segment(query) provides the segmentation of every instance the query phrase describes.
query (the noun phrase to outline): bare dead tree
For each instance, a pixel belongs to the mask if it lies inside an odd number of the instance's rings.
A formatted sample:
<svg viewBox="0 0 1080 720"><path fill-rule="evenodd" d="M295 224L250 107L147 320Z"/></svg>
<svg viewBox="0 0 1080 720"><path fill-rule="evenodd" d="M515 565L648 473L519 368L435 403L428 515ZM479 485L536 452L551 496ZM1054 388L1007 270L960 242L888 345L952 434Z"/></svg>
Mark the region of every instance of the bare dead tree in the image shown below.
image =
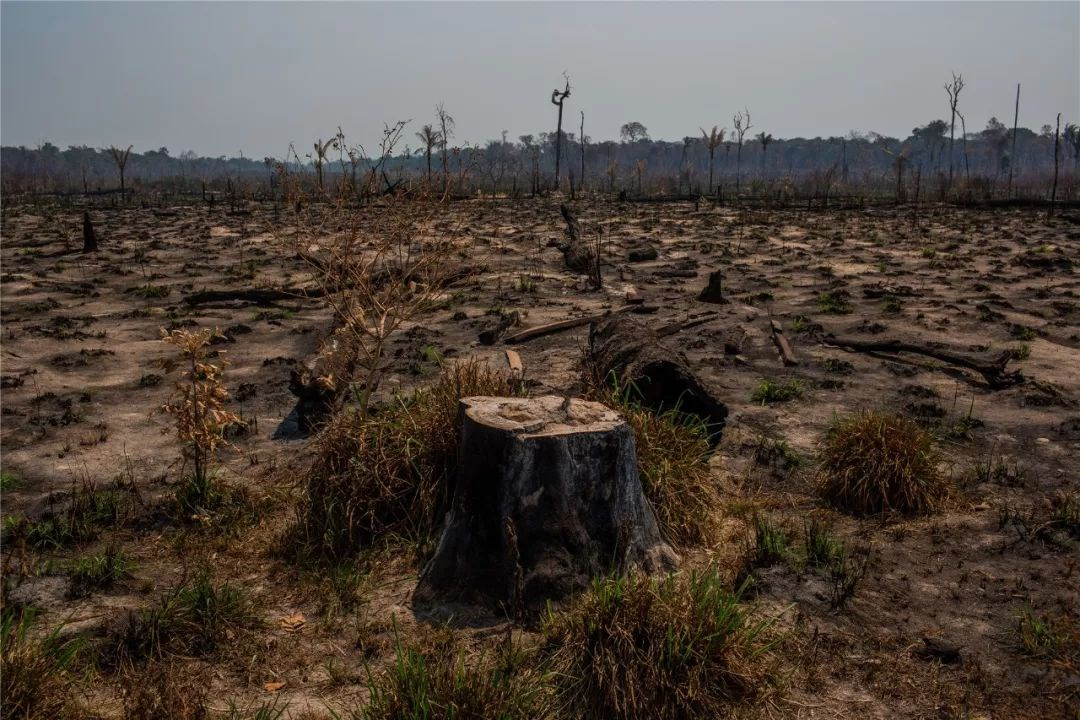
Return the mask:
<svg viewBox="0 0 1080 720"><path fill-rule="evenodd" d="M121 150L115 146L110 146L109 151L118 169L122 201L126 201L125 170L133 145L129 145L126 150Z"/></svg>
<svg viewBox="0 0 1080 720"><path fill-rule="evenodd" d="M957 110L956 115L961 119L962 133L962 138L966 181L970 184L970 166L968 150L968 140L966 130L966 121L964 115Z"/></svg>
<svg viewBox="0 0 1080 720"><path fill-rule="evenodd" d="M561 156L562 134L561 126L562 122L564 102L570 94L569 78L564 74L566 82L564 90L560 92L557 88L553 90L550 102L558 107L557 130L555 140L555 175L553 188L557 190L559 186L560 176L560 162Z"/></svg>
<svg viewBox="0 0 1080 720"><path fill-rule="evenodd" d="M700 128L703 138L703 142L709 153L709 190L710 194L716 194L716 187L714 184L714 161L715 151L724 141L726 128L719 128L714 125L710 131L706 132L704 128Z"/></svg>
<svg viewBox="0 0 1080 720"><path fill-rule="evenodd" d="M1016 141L1018 125L1018 113L1020 94L1020 89L1021 85L1018 82L1014 118L1012 145L1009 164L1008 197L1012 197L1013 178L1014 170L1016 163Z"/></svg>
<svg viewBox="0 0 1080 720"><path fill-rule="evenodd" d="M83 220L83 253L96 252L98 248L97 240L91 220L89 211L84 211Z"/></svg>
<svg viewBox="0 0 1080 720"><path fill-rule="evenodd" d="M438 140L441 150L441 160L444 183L444 193L449 193L449 169L448 142L453 133L455 126L454 118L446 111L441 101L436 108L436 114L440 127Z"/></svg>
<svg viewBox="0 0 1080 720"><path fill-rule="evenodd" d="M579 191L584 192L586 157L586 143L587 139L584 133L584 112L580 110L581 120L579 139L580 143L581 169L579 180Z"/></svg>
<svg viewBox="0 0 1080 720"><path fill-rule="evenodd" d="M736 192L738 193L740 189L741 173L741 152L745 135L752 126L750 119L750 113L748 109L744 107L745 113L742 111L737 112L733 119L733 123L735 130L737 146L737 162L736 185Z"/></svg>
<svg viewBox="0 0 1080 720"><path fill-rule="evenodd" d="M950 158L949 169L949 183L951 187L954 175L954 161L955 125L957 113L957 108L959 95L964 86L962 75L958 75L954 72L952 82L944 85L944 88L948 96L951 113L949 154Z"/></svg>
<svg viewBox="0 0 1080 720"><path fill-rule="evenodd" d="M440 132L434 129L430 124L425 124L415 136L424 144L426 163L426 178L429 186L431 182L432 170L432 157L433 149L439 142L440 136Z"/></svg>
<svg viewBox="0 0 1080 720"><path fill-rule="evenodd" d="M1057 185L1058 187L1060 147L1061 125L1061 113L1057 113L1057 118L1055 134L1054 151L1054 176L1052 190L1050 207L1048 213L1048 220L1052 217L1055 208Z"/></svg>

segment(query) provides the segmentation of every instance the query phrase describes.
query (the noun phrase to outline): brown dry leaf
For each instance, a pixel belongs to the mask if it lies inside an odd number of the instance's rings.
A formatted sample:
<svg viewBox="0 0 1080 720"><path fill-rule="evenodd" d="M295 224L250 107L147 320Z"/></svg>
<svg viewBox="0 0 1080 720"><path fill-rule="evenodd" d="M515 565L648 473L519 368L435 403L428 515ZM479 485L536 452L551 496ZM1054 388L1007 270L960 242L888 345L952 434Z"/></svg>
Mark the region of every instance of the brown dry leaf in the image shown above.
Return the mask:
<svg viewBox="0 0 1080 720"><path fill-rule="evenodd" d="M285 616L280 619L280 626L288 632L295 632L301 629L306 623L306 617L301 613L294 613L296 614Z"/></svg>
<svg viewBox="0 0 1080 720"><path fill-rule="evenodd" d="M275 693L285 686L285 682L268 682L264 684L264 688L267 692L271 693Z"/></svg>

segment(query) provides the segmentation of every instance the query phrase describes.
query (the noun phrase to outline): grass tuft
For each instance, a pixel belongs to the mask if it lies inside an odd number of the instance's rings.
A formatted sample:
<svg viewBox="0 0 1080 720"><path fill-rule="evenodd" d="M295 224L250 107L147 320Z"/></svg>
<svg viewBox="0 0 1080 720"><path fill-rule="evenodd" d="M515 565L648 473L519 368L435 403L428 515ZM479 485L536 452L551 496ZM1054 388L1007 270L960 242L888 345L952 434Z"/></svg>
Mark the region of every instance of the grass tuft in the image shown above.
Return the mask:
<svg viewBox="0 0 1080 720"><path fill-rule="evenodd" d="M595 580L590 591L577 599L564 613L549 615L543 627L552 655L559 706L581 716L627 719L646 718L726 717L732 705L756 698L767 686L771 643L767 636L771 621L753 621L740 602L740 592L731 592L714 569L658 580L638 575Z"/></svg>
<svg viewBox="0 0 1080 720"><path fill-rule="evenodd" d="M359 720L452 720L468 718L503 720L527 719L548 717L550 712L542 701L543 687L532 671L518 667L511 646L510 652L500 651L499 657L491 658L484 654L467 662L466 652L455 649L450 633L438 638L429 649L403 643L395 630L395 661L388 670L378 673L369 672L368 687L370 695L369 704L355 716Z"/></svg>
<svg viewBox="0 0 1080 720"><path fill-rule="evenodd" d="M34 619L34 613L28 610L17 611L9 607L3 610L0 619L0 654L2 669L0 673L0 696L3 700L4 717L19 718L63 719L84 717L83 712L72 699L69 672L82 643L77 640L61 640L58 628L42 637L36 637L29 632Z"/></svg>
<svg viewBox="0 0 1080 720"><path fill-rule="evenodd" d="M817 479L820 495L836 507L857 515L869 515L894 511L905 514L929 514L938 508L948 493L948 483L938 467L939 457L931 436L916 424L897 415L872 410L859 413L837 422L827 432L820 446Z"/></svg>
<svg viewBox="0 0 1080 720"><path fill-rule="evenodd" d="M240 588L229 583L215 584L210 570L204 567L190 580L168 591L151 607L129 614L127 621L114 638L114 656L119 664L130 664L151 659L161 659L171 655L210 656L236 641L237 631L256 626L257 620L248 597Z"/></svg>
<svg viewBox="0 0 1080 720"><path fill-rule="evenodd" d="M803 393L803 386L798 380L792 379L782 382L770 379L762 379L752 392L750 400L764 405L777 402L786 402L801 397Z"/></svg>

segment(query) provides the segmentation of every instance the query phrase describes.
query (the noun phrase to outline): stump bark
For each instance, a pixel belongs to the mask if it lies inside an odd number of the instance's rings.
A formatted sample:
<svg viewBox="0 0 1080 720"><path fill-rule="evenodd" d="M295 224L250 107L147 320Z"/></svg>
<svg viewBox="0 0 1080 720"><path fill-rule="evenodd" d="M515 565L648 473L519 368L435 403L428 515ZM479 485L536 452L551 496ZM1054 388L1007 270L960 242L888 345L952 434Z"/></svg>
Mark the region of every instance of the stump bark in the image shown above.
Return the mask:
<svg viewBox="0 0 1080 720"><path fill-rule="evenodd" d="M461 437L452 506L437 550L423 572L416 592L419 600L474 600L520 616L542 609L547 600L560 600L586 587L592 577L637 568L649 573L673 570L678 557L661 536L653 510L645 497L638 477L633 432L619 414L598 403L547 396L535 398L470 397L460 401Z"/></svg>

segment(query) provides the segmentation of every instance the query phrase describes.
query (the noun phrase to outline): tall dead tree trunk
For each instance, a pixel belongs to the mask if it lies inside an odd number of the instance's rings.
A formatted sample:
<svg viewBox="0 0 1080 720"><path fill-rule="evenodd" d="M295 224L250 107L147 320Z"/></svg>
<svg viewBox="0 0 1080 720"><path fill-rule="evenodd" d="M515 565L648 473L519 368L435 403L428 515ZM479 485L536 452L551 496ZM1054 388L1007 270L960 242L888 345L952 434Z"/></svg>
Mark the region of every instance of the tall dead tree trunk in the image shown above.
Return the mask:
<svg viewBox="0 0 1080 720"><path fill-rule="evenodd" d="M129 145L126 150L121 150L114 146L110 146L109 151L118 169L122 201L126 201L125 170L133 145Z"/></svg>
<svg viewBox="0 0 1080 720"><path fill-rule="evenodd" d="M89 211L84 211L83 220L83 253L96 252L98 248L97 240L91 220Z"/></svg>
<svg viewBox="0 0 1080 720"><path fill-rule="evenodd" d="M951 187L954 176L954 164L955 124L957 113L958 98L960 93L964 86L962 75L959 76L954 73L952 82L945 85L944 87L949 99L951 113L950 134L949 159L949 186Z"/></svg>
<svg viewBox="0 0 1080 720"><path fill-rule="evenodd" d="M580 111L581 117L581 121L579 138L581 151L580 153L581 165L578 190L584 193L585 175L585 159L586 161L585 150L586 138L584 132L584 112Z"/></svg>
<svg viewBox="0 0 1080 720"><path fill-rule="evenodd" d="M553 189L558 190L560 181L560 168L562 137L562 132L561 128L563 113L563 108L565 100L570 94L569 81L567 77L564 91L560 92L557 88L553 91L551 98L551 102L558 107L557 130L555 140L555 173Z"/></svg>
<svg viewBox="0 0 1080 720"><path fill-rule="evenodd" d="M1016 143L1018 124L1018 113L1020 94L1020 89L1021 85L1018 83L1017 88L1016 101L1015 105L1013 134L1011 152L1009 165L1008 198L1012 197L1014 171L1016 164Z"/></svg>
<svg viewBox="0 0 1080 720"><path fill-rule="evenodd" d="M1054 154L1054 174L1050 207L1048 213L1048 220L1052 217L1054 212L1056 199L1056 193L1058 185L1059 173L1060 139L1060 134L1061 114L1058 113L1055 133Z"/></svg>
<svg viewBox="0 0 1080 720"><path fill-rule="evenodd" d="M519 617L541 611L548 600L562 600L587 587L592 578L609 573L640 569L650 573L671 571L679 558L661 536L653 509L645 498L637 468L633 431L620 415L598 403L553 396L533 398L470 397L460 403L461 435L451 509L436 552L422 573L415 596L421 600L478 600Z"/></svg>

